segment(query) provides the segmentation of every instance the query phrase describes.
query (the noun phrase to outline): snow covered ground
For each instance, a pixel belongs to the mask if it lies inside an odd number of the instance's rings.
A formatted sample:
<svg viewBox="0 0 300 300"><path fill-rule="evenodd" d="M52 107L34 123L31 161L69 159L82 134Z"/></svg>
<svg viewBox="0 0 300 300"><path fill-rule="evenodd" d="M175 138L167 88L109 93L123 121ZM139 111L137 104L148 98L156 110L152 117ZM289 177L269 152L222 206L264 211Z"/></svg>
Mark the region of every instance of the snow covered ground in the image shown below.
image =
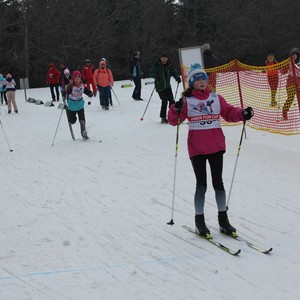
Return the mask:
<svg viewBox="0 0 300 300"><path fill-rule="evenodd" d="M243 140L230 202L229 213L231 221L241 235L266 248L273 246L274 251L269 255L262 254L217 232L217 211L212 188L209 182L206 204L206 218L213 235L220 241L234 249L242 249L240 256L231 256L182 228L184 224L194 227L194 213L193 200L195 181L186 148L187 124L180 126L177 166L174 226L167 225L171 218L172 193L174 172L176 128L159 122L160 99L155 91L142 123L140 120L154 86L143 84L142 95L145 100L136 102L131 99L132 88L121 88L122 82L116 82L114 90L121 104L113 96L114 106L108 112L100 109L98 97L92 99L92 105L86 105L87 130L91 140L85 142L80 140L79 123L74 124L74 131L78 140L72 142L64 113L53 147L51 146L60 113L59 108L25 103L23 91L17 91L18 114L7 115L7 106L1 106L1 120L13 152L10 151L0 127L1 195L0 299L19 300L58 299L68 300L87 299L124 300L180 299L265 300L299 299L300 289L298 282L300 274L299 251L300 211L299 192L300 136L281 136L247 128L247 138ZM224 161L224 181L228 193L232 177L242 126L223 127L227 142L227 151ZM45 88L27 90L27 96L46 101L50 100L50 90Z"/></svg>

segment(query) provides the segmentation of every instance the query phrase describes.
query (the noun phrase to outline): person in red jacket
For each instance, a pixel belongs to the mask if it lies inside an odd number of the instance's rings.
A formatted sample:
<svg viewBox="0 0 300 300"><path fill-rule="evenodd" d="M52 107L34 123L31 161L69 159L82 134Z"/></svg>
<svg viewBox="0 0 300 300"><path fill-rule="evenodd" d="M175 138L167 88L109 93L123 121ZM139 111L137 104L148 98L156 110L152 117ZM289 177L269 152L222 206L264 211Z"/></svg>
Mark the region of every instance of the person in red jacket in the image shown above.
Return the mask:
<svg viewBox="0 0 300 300"><path fill-rule="evenodd" d="M59 90L60 76L60 71L55 67L54 63L50 63L46 78L46 82L50 87L51 94L52 98L52 102L57 101L55 100L59 101ZM56 99L55 97L54 88L56 93Z"/></svg>
<svg viewBox="0 0 300 300"><path fill-rule="evenodd" d="M93 77L95 69L93 65L92 66L91 61L90 59L86 59L85 62L85 64L82 69L82 72L81 72L83 80L87 81L86 82L86 86L90 89L91 89L90 86L92 86L92 88L94 96L96 96L97 90L97 89L94 82Z"/></svg>
<svg viewBox="0 0 300 300"><path fill-rule="evenodd" d="M278 63L275 59L275 55L273 53L269 53L267 57L266 66L268 67L266 72L267 72L268 81L271 91L271 106L277 106L277 103L275 99L278 87L279 79L278 70L274 65Z"/></svg>
<svg viewBox="0 0 300 300"><path fill-rule="evenodd" d="M204 212L205 195L207 188L207 176L206 165L208 160L210 166L213 186L215 193L215 197L218 209L218 219L221 232L231 235L235 233L236 229L229 223L226 205L226 196L222 177L223 161L223 155L226 149L224 133L221 128L220 118L222 117L226 122L237 122L251 119L254 113L251 107L244 109L232 106L220 95L215 92L212 92L208 86L208 76L199 63L191 64L190 72L187 77L189 87L182 93L183 97L169 108L168 119L169 124L176 126L178 122L182 123L186 118L189 120L188 145L189 154L195 175L196 179L196 189L194 198L195 212L195 220L196 232L203 236L208 236L210 232L205 223Z"/></svg>

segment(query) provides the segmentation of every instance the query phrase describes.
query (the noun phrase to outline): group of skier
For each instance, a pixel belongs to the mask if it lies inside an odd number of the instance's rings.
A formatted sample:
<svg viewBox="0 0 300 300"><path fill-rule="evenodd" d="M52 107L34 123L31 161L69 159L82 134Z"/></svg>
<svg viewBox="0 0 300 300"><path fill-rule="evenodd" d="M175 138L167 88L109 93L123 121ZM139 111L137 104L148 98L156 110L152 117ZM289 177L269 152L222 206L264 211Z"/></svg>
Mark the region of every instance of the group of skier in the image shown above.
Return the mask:
<svg viewBox="0 0 300 300"><path fill-rule="evenodd" d="M209 85L209 76L199 63L192 64L187 75L188 86L179 100L175 102L170 82L172 76L179 84L181 79L179 74L170 60L167 53L162 53L152 66L150 72L150 77L154 78L155 88L161 100L160 118L162 123L168 123L175 126L187 119L189 128L188 139L188 149L189 155L196 179L196 188L194 197L195 219L195 229L198 234L206 237L210 235L210 231L206 225L204 211L205 196L207 189L207 177L206 162L210 165L212 181L218 212L218 220L220 229L224 234L232 235L236 233L236 228L230 224L227 213L226 196L222 177L223 163L223 156L226 150L225 139L221 126L220 117L229 122L245 122L253 117L254 113L252 108L234 107L215 91L215 86ZM59 101L60 97L58 87L61 86L61 94L67 110L69 124L75 124L78 115L82 138L88 139L86 128L85 119L83 93L93 98L99 91L100 105L105 111L112 105L111 92L114 82L113 75L105 58L99 61L99 68L95 69L90 60L86 59L82 71L76 70L71 75L70 71L65 65L61 65L61 72L51 63L47 75L47 82L50 87L52 101ZM140 64L140 52L134 52L129 64L130 77L135 85L132 96L135 101L141 101L141 79L145 77ZM291 65L287 71L289 75L287 86L288 98L283 107L283 117L287 119L287 114L296 92ZM298 65L300 53L296 48L291 51L290 56L295 64L296 75L300 74L300 69ZM9 73L1 88L5 87L9 93L15 84ZM275 97L276 93L273 79L271 88L272 94L271 106L276 105ZM274 56L269 55L267 65L275 64ZM14 99L10 98L9 103L13 104L16 112L18 112ZM269 77L276 76L275 72L268 72ZM169 105L168 115L167 109Z"/></svg>
<svg viewBox="0 0 300 300"><path fill-rule="evenodd" d="M97 69L93 66L90 59L86 59L82 71L76 70L71 74L69 68L67 68L65 64L61 64L61 71L58 70L53 63L50 63L46 78L46 81L50 88L52 98L52 102L59 101L60 97L59 88L60 87L62 97L67 113L69 123L74 124L77 119L76 115L78 115L81 130L81 134L84 139L88 139L86 128L83 94L87 94L89 98L97 95L97 88L99 92L100 104L104 110L108 110L110 105L112 105L111 91L114 81L112 73L105 58L102 58L99 63L99 68ZM87 104L91 104L90 100Z"/></svg>

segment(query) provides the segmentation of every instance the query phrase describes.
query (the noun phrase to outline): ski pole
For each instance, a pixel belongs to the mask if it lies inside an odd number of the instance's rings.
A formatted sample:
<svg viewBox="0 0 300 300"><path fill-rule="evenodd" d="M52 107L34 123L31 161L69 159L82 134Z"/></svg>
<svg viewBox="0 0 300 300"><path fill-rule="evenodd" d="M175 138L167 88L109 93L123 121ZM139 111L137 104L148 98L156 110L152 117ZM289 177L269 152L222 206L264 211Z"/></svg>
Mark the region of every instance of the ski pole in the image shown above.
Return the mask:
<svg viewBox="0 0 300 300"><path fill-rule="evenodd" d="M111 90L112 90L114 95L118 102L120 105L120 103L116 95L112 86L111 85Z"/></svg>
<svg viewBox="0 0 300 300"><path fill-rule="evenodd" d="M229 192L228 197L226 209L228 210L229 206L229 203L231 195L232 188L234 180L236 170L239 156L243 139L244 131L245 133L245 128L246 120L244 120L242 130L239 144L238 148L237 155L235 163L235 165L232 178Z"/></svg>
<svg viewBox="0 0 300 300"><path fill-rule="evenodd" d="M175 192L176 178L177 164L178 146L179 135L180 117L180 113L178 113L177 126L176 135L176 139L175 156L174 174L173 179L173 186L172 201L171 218L171 219L167 224L172 226L173 225L175 224L173 220L174 211L175 199Z"/></svg>
<svg viewBox="0 0 300 300"><path fill-rule="evenodd" d="M177 84L174 100L176 101L177 94L179 85L179 81Z"/></svg>
<svg viewBox="0 0 300 300"><path fill-rule="evenodd" d="M60 107L62 107L61 104L57 107L62 109L61 110L61 111L57 126L55 132L52 143L51 147L52 145L53 147L54 143L57 133L59 126L62 116L63 112L65 108L64 109L64 104L62 104L63 106L63 108Z"/></svg>
<svg viewBox="0 0 300 300"><path fill-rule="evenodd" d="M7 137L2 123L0 119L0 122L4 135L9 148L10 152L13 152L13 150L12 150Z"/></svg>
<svg viewBox="0 0 300 300"><path fill-rule="evenodd" d="M146 112L149 105L151 99L154 91L155 89L155 87L154 87L151 94L145 109L143 114L141 118L140 119L142 122L144 120L144 116Z"/></svg>

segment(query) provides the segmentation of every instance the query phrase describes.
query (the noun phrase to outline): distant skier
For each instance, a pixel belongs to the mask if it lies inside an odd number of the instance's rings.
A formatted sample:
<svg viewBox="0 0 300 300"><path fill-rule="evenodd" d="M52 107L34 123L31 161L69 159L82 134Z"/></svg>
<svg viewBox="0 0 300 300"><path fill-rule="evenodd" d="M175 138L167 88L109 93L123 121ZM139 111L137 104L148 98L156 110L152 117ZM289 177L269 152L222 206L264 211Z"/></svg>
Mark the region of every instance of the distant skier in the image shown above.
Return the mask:
<svg viewBox="0 0 300 300"><path fill-rule="evenodd" d="M204 65L205 69L212 68L214 68L218 66L218 59L213 53L211 49L209 44L205 44L202 46ZM216 90L216 83L217 76L216 72L210 72L212 73L207 73L208 77L208 82L211 90L215 92Z"/></svg>
<svg viewBox="0 0 300 300"><path fill-rule="evenodd" d="M174 66L169 59L167 53L162 53L156 63L152 65L150 72L150 76L155 79L155 87L158 94L161 100L161 106L160 113L161 123L168 123L167 117L167 108L169 102L169 108L174 102L174 98L170 82L171 77L174 77L178 84L182 81L179 75Z"/></svg>
<svg viewBox="0 0 300 300"><path fill-rule="evenodd" d="M134 52L129 64L130 78L134 82L135 86L132 96L133 99L137 101L141 101L143 100L141 97L141 88L142 88L141 84L141 80L143 77L143 73L141 68L140 59L140 52L138 51L136 51Z"/></svg>
<svg viewBox="0 0 300 300"><path fill-rule="evenodd" d="M3 83L3 88L6 89L6 93L8 104L8 114L10 114L13 106L15 113L18 113L18 109L15 98L16 83L11 74L8 73L4 82Z"/></svg>
<svg viewBox="0 0 300 300"><path fill-rule="evenodd" d="M81 77L80 71L73 71L72 77L67 88L67 101L68 105L67 110L68 120L70 124L75 124L77 119L76 114L78 115L81 131L82 138L86 140L89 139L86 129L86 125L84 107L85 102L83 99L83 93L91 97L93 96L93 92L88 89L83 83Z"/></svg>
<svg viewBox="0 0 300 300"><path fill-rule="evenodd" d="M57 101L55 100L59 101L59 89L60 79L61 75L59 71L55 66L54 63L50 63L46 78L46 81L50 88L52 98L52 102ZM56 98L55 95L54 90L55 89L56 94Z"/></svg>
<svg viewBox="0 0 300 300"><path fill-rule="evenodd" d="M82 77L86 82L87 89L88 87L90 90L92 85L92 88L94 96L96 96L97 92L97 89L93 79L93 77L95 70L94 66L92 64L90 59L86 59L85 62L85 64L82 69Z"/></svg>
<svg viewBox="0 0 300 300"><path fill-rule="evenodd" d="M297 82L298 90L300 87L300 50L297 48L293 48L290 52L290 59L292 60L286 70L283 70L283 73L288 73L288 76L286 84L287 99L284 104L282 110L283 119L286 120L288 119L288 112L294 100L296 93L296 82ZM297 89L297 93L299 93L299 89L298 91ZM295 73L295 78L294 75L294 71ZM293 68L294 66L294 70L293 72Z"/></svg>
<svg viewBox="0 0 300 300"><path fill-rule="evenodd" d="M6 106L8 104L6 94L6 89L4 85L5 78L4 78L2 74L0 74L0 89L1 99L1 103L2 105L5 101Z"/></svg>
<svg viewBox="0 0 300 300"><path fill-rule="evenodd" d="M223 160L223 155L226 149L225 142L225 138L221 128L220 117L229 122L237 122L251 119L254 113L251 107L244 109L232 106L220 95L211 91L208 85L208 76L198 63L192 65L187 77L189 87L183 93L183 98L178 101L169 109L168 116L169 123L174 126L177 125L179 116L181 124L187 118L189 121L188 146L189 154L194 171L197 183L194 199L196 232L204 236L211 233L206 225L204 215L205 194L207 189L207 183L206 162L208 161L210 166L213 186L218 210L218 217L220 230L229 235L237 231L229 222L226 209L226 196L222 178ZM210 104L210 111L199 109L206 106L208 100ZM198 111L193 108L199 107Z"/></svg>
<svg viewBox="0 0 300 300"><path fill-rule="evenodd" d="M268 67L266 72L267 74L268 82L270 87L271 93L271 106L277 106L276 97L279 81L278 69L273 67L275 65L278 63L275 58L275 56L273 53L269 53L271 54L268 54L267 59L265 63L266 66Z"/></svg>
<svg viewBox="0 0 300 300"><path fill-rule="evenodd" d="M97 87L99 92L100 104L103 110L109 110L109 108L110 90L114 83L114 81L113 76L111 71L108 67L107 69L106 61L101 60L99 63L99 68L95 70L94 75L94 81Z"/></svg>
<svg viewBox="0 0 300 300"><path fill-rule="evenodd" d="M66 89L69 83L72 78L72 77L68 68L65 68L63 72L63 74L61 82L61 91L63 99L63 101L65 101Z"/></svg>

